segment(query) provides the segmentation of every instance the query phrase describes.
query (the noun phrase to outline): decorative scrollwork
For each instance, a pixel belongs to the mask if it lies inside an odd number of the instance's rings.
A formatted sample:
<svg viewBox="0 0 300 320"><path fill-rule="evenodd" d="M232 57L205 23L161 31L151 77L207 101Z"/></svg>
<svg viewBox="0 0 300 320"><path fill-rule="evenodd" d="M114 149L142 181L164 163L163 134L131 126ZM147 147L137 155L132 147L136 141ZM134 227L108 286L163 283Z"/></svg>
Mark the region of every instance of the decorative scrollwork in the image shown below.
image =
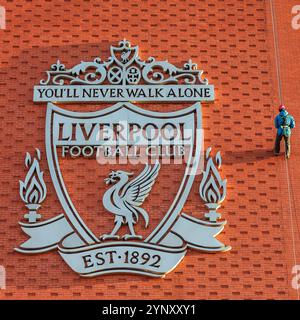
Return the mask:
<svg viewBox="0 0 300 320"><path fill-rule="evenodd" d="M70 69L66 70L64 65L59 63L59 61L51 66L51 71L47 71L47 76L48 76L46 80L41 80L39 84L46 85L52 84L55 85L64 85L66 81L69 81L69 84L90 84L90 85L103 83L106 78L107 74L107 67L111 63L111 59L103 63L102 63L100 58L95 58L93 62L87 62L81 61L81 63L77 65Z"/></svg>
<svg viewBox="0 0 300 320"><path fill-rule="evenodd" d="M66 69L65 65L58 60L57 63L51 65L51 69L47 72L47 79L39 81L41 85L57 85L61 86L66 84L75 85L81 84L88 85L95 85L107 82L113 85L120 84L124 85L129 84L136 84L143 83L156 85L165 84L199 84L208 85L208 80L203 77L203 70L197 70L197 64L190 60L184 64L183 68L179 68L167 61L157 61L152 57L145 61L140 60L138 46L131 47L130 42L124 39L120 41L118 47L112 46L110 47L111 56L106 61L102 62L100 58L96 58L91 62L86 62L82 61L70 69Z"/></svg>

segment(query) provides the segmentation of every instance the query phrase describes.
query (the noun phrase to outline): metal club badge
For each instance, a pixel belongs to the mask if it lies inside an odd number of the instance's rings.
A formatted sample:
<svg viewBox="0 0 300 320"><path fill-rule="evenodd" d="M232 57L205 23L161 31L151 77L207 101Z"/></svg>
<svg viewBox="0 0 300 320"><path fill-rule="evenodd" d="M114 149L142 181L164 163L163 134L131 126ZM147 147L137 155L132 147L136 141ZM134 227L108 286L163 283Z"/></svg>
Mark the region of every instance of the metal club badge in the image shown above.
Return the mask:
<svg viewBox="0 0 300 320"><path fill-rule="evenodd" d="M29 254L56 250L71 269L82 276L93 276L112 273L130 273L160 277L174 269L184 257L188 248L208 252L219 252L231 249L215 238L223 229L227 221L217 221L221 216L217 211L226 195L226 180L222 180L218 170L222 161L219 151L212 159L210 147L205 152L205 167L202 171L203 139L201 101L213 100L213 88L202 76L203 71L190 61L180 69L166 61L156 61L153 57L143 62L138 55L138 46L132 47L128 41L122 40L117 47L111 46L111 57L103 63L99 57L92 62L82 62L69 70L58 61L47 73L47 78L34 88L34 102L47 102L45 134L46 154L50 175L63 212L43 222L40 207L46 196L47 190L40 165L41 153L37 148L35 156L26 155L25 164L28 171L24 180L20 180L20 196L29 211L24 216L27 222L20 222L21 228L30 238L15 250ZM195 178L198 173L202 174L202 180L199 186L199 196L208 208L203 220L197 213L189 214L183 210ZM153 111L141 102L192 102L191 106L168 112ZM80 104L84 102L93 103L110 102L110 106L91 112L77 112L66 109L59 105L68 102ZM68 178L74 172L83 178L76 188L74 179Z"/></svg>

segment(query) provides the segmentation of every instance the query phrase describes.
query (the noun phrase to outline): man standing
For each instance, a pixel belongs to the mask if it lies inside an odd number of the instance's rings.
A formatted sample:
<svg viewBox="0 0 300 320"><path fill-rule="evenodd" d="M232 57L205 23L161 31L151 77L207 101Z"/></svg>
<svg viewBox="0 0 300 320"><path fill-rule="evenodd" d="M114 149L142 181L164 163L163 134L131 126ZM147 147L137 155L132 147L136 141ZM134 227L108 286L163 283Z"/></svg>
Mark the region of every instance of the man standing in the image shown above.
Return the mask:
<svg viewBox="0 0 300 320"><path fill-rule="evenodd" d="M279 108L279 114L276 116L275 121L275 128L277 129L277 133L274 152L276 156L278 156L280 152L280 143L282 139L283 138L284 138L285 144L285 154L286 158L290 158L291 149L290 144L291 128L292 130L295 126L295 121L293 117L287 112L285 107L286 106L282 105Z"/></svg>

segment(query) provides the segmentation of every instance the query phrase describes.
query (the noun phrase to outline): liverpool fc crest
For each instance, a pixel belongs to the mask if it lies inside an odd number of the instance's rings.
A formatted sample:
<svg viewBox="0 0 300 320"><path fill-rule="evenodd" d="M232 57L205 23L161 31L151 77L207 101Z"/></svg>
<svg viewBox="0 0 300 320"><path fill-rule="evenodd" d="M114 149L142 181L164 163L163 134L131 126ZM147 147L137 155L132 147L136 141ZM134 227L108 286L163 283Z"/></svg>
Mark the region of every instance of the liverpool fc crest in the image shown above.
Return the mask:
<svg viewBox="0 0 300 320"><path fill-rule="evenodd" d="M43 220L41 205L48 193L40 164L42 154L38 148L35 155L26 153L25 164L28 171L24 180L20 180L20 195L28 210L19 226L30 238L15 250L22 253L39 253L56 250L71 269L83 276L92 276L111 273L132 273L160 277L174 269L184 257L189 248L207 252L219 252L231 249L216 239L226 223L217 211L226 195L226 181L221 178L219 171L222 161L219 151L213 159L211 148L203 151L203 138L201 101L214 100L213 88L202 75L203 71L197 69L197 65L189 61L181 69L166 61L157 61L152 57L145 61L140 60L137 46L131 47L129 41L123 40L116 46L111 46L111 57L104 61L98 58L91 62L84 61L68 70L59 60L47 73L47 78L34 88L34 102L47 102L45 133L46 157L51 178L63 212L48 220ZM201 175L198 199L202 199L208 209L202 216L200 212L186 213L185 205L197 175ZM62 105L68 102L82 104L81 111L74 111ZM96 110L86 112L84 103L98 103ZM187 107L179 107L178 102L193 102ZM111 103L103 108L101 102ZM142 103L152 102L151 106Z"/></svg>

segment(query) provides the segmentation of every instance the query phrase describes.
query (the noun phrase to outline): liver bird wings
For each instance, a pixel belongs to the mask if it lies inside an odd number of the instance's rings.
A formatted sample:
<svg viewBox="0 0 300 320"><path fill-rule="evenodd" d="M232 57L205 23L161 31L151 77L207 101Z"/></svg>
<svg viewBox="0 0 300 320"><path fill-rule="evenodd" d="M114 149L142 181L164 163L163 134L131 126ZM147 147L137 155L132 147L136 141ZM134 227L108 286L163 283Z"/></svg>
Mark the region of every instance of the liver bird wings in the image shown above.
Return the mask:
<svg viewBox="0 0 300 320"><path fill-rule="evenodd" d="M160 169L160 163L156 162L154 166L152 167L147 164L142 172L135 178L126 185L122 193L121 198L128 202L130 205L140 207L149 194L155 181Z"/></svg>

